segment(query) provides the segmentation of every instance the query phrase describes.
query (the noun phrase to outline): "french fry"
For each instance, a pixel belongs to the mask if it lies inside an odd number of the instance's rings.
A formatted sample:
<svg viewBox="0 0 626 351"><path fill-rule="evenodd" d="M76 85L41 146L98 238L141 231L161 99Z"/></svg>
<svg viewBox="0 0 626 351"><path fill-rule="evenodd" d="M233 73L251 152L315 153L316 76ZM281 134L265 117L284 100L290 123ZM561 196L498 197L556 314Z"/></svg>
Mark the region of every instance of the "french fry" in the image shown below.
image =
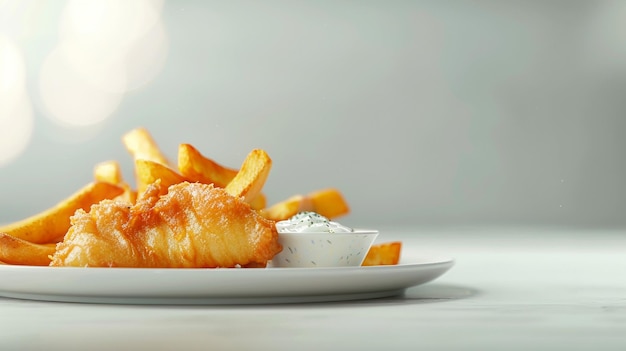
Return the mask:
<svg viewBox="0 0 626 351"><path fill-rule="evenodd" d="M395 265L399 263L401 253L402 243L398 241L391 242L376 244L372 245L365 258L361 266L388 265Z"/></svg>
<svg viewBox="0 0 626 351"><path fill-rule="evenodd" d="M180 144L178 154L178 169L181 175L193 182L198 182L206 184L213 184L218 187L224 188L234 179L238 172L238 170L226 167L202 155L196 148L189 144ZM267 204L266 196L261 192L250 201L251 208L258 210L265 208Z"/></svg>
<svg viewBox="0 0 626 351"><path fill-rule="evenodd" d="M350 210L348 205L341 193L336 189L330 188L316 191L309 193L307 196L312 204L313 211L314 211L330 219L333 219L348 214Z"/></svg>
<svg viewBox="0 0 626 351"><path fill-rule="evenodd" d="M118 185L124 189L124 193L118 196L116 199L134 204L136 200L137 192L133 190L127 182L125 182L122 176L121 168L118 162L113 160L98 163L94 168L94 180L97 181L107 182Z"/></svg>
<svg viewBox="0 0 626 351"><path fill-rule="evenodd" d="M193 182L198 182L206 184L214 184L215 186L223 188L227 186L237 174L238 170L226 167L204 156L195 148L189 144L180 144L178 152L178 169L181 175Z"/></svg>
<svg viewBox="0 0 626 351"><path fill-rule="evenodd" d="M6 264L41 266L48 266L51 260L49 256L55 253L56 248L56 244L37 244L21 239L17 238L5 233L0 233L0 261Z"/></svg>
<svg viewBox="0 0 626 351"><path fill-rule="evenodd" d="M237 197L243 197L244 201L250 203L261 191L269 174L272 163L271 159L265 151L260 149L254 149L248 154L236 176L228 183L225 189L230 195Z"/></svg>
<svg viewBox="0 0 626 351"><path fill-rule="evenodd" d="M94 180L98 181L107 182L118 185L123 183L123 180L120 166L118 162L114 160L99 162L94 168Z"/></svg>
<svg viewBox="0 0 626 351"><path fill-rule="evenodd" d="M302 195L293 195L287 199L273 205L260 211L261 215L270 220L277 221L285 220L291 217L300 212L305 211L312 211L313 209L312 204L308 198Z"/></svg>
<svg viewBox="0 0 626 351"><path fill-rule="evenodd" d="M264 209L260 212L265 218L277 221L285 220L303 211L314 211L327 218L333 219L349 213L349 207L343 196L337 189L330 188L315 191L305 195L295 195L287 199L275 204L268 208Z"/></svg>
<svg viewBox="0 0 626 351"><path fill-rule="evenodd" d="M144 128L140 127L132 130L123 135L122 139L123 143L127 150L132 156L134 160L143 159L170 166L170 162L161 151L149 132Z"/></svg>
<svg viewBox="0 0 626 351"><path fill-rule="evenodd" d="M170 186L176 184L186 181L186 178L167 166L153 161L142 159L135 160L135 169L137 177L137 192L139 195L144 193L148 185L153 183L160 178L161 184L165 190Z"/></svg>
<svg viewBox="0 0 626 351"><path fill-rule="evenodd" d="M127 150L130 154L135 162L138 160L146 160L163 165L170 166L170 162L161 151L149 132L144 127L139 127L134 129L133 129L122 136L122 141ZM137 168L135 171L136 185L138 189L137 193L141 193L141 189L145 189L146 184L142 183L141 175L137 174Z"/></svg>
<svg viewBox="0 0 626 351"><path fill-rule="evenodd" d="M250 201L250 204L251 208L255 210L259 210L264 209L267 205L267 199L264 193L260 192Z"/></svg>
<svg viewBox="0 0 626 351"><path fill-rule="evenodd" d="M6 225L0 227L0 231L16 238L21 239L38 244L50 243L63 237L70 226L70 218L78 208L88 211L92 204L97 203L105 199L111 199L123 193L124 189L117 185L106 182L99 182L95 181L88 184L67 198L63 200L51 208L25 219Z"/></svg>

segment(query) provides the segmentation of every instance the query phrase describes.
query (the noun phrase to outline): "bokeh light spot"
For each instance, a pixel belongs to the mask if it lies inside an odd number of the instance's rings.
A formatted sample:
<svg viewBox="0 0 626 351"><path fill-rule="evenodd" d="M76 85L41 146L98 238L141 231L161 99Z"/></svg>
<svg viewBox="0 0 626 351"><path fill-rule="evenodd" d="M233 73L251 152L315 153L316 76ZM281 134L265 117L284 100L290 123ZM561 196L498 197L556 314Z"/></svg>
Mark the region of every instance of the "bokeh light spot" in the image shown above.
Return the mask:
<svg viewBox="0 0 626 351"><path fill-rule="evenodd" d="M24 61L22 56L18 49L7 37L0 33L0 166L6 165L20 155L26 148L31 140L33 129L33 114L32 107L25 89L25 80L26 74Z"/></svg>
<svg viewBox="0 0 626 351"><path fill-rule="evenodd" d="M40 91L43 102L47 110L54 119L61 124L69 126L86 126L96 124L107 118L119 105L123 94L107 92L88 83L72 66L70 61L66 57L62 48L57 48L49 54L42 67L40 77Z"/></svg>
<svg viewBox="0 0 626 351"><path fill-rule="evenodd" d="M61 16L59 27L60 32L58 45L49 55L42 67L40 79L40 90L44 104L49 116L63 126L80 127L98 124L102 122L112 114L120 103L125 93L144 85L153 79L163 68L168 49L168 38L161 19L163 0L138 0L134 1L114 0L69 0L66 5Z"/></svg>

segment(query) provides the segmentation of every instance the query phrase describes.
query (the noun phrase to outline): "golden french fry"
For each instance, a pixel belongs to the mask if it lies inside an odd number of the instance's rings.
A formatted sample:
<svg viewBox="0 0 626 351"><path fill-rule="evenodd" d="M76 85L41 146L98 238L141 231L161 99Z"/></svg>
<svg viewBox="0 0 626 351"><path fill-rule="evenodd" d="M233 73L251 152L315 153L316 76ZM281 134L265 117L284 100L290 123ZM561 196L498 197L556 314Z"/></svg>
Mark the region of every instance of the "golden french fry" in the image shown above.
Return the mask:
<svg viewBox="0 0 626 351"><path fill-rule="evenodd" d="M229 182L225 188L226 192L236 197L243 197L246 202L250 203L261 191L269 174L272 163L271 159L265 151L260 149L254 149L248 154L236 176Z"/></svg>
<svg viewBox="0 0 626 351"><path fill-rule="evenodd" d="M300 195L293 195L287 199L273 205L260 211L261 215L270 220L277 221L285 220L295 215L300 212L305 211L313 211L312 204L308 198L304 196Z"/></svg>
<svg viewBox="0 0 626 351"><path fill-rule="evenodd" d="M178 152L178 169L181 175L193 182L198 182L206 184L213 184L218 187L225 188L237 174L238 170L226 167L204 156L195 148L189 144L180 144Z"/></svg>
<svg viewBox="0 0 626 351"><path fill-rule="evenodd" d="M172 185L186 181L186 178L167 166L153 161L142 159L135 160L135 169L137 177L137 191L139 195L145 192L148 185L151 184L160 179L163 187L165 189Z"/></svg>
<svg viewBox="0 0 626 351"><path fill-rule="evenodd" d="M117 200L127 202L131 204L135 204L137 197L137 191L135 191L127 184L125 183L121 185L123 187L124 191L122 194L115 198L115 200Z"/></svg>
<svg viewBox="0 0 626 351"><path fill-rule="evenodd" d="M130 131L123 135L122 140L124 145L133 158L134 161L141 160L146 160L170 167L171 165L169 161L161 151L149 132L144 127L139 127ZM135 169L135 173L137 192L135 195L141 193L147 185L140 177L146 175L142 174L137 174L138 169Z"/></svg>
<svg viewBox="0 0 626 351"><path fill-rule="evenodd" d="M343 196L337 189L330 188L312 192L307 195L308 198L312 204L312 210L330 219L336 218L340 216L348 214L350 210L348 205Z"/></svg>
<svg viewBox="0 0 626 351"><path fill-rule="evenodd" d="M264 193L260 192L250 201L250 205L252 209L256 210L260 210L265 208L267 205L267 199Z"/></svg>
<svg viewBox="0 0 626 351"><path fill-rule="evenodd" d="M136 200L137 193L131 188L129 184L125 182L122 176L121 168L118 162L114 160L106 161L96 164L94 168L94 180L99 181L112 183L124 188L124 193L118 196L116 199L134 204Z"/></svg>
<svg viewBox="0 0 626 351"><path fill-rule="evenodd" d="M63 237L70 226L70 218L78 208L88 211L92 204L97 203L105 199L111 199L123 193L123 188L117 185L106 182L99 182L95 181L88 184L67 198L55 205L55 206L28 218L6 225L0 227L0 231L17 238L39 244L50 243Z"/></svg>
<svg viewBox="0 0 626 351"><path fill-rule="evenodd" d="M56 244L37 244L21 239L17 238L5 233L0 233L0 261L6 264L22 265L47 266L51 262L50 255L54 254L56 248Z"/></svg>
<svg viewBox="0 0 626 351"><path fill-rule="evenodd" d="M398 241L394 242L390 242L377 244L372 245L365 258L361 266L388 265L395 265L399 263L402 245L402 243Z"/></svg>
<svg viewBox="0 0 626 351"><path fill-rule="evenodd" d="M214 184L215 186L224 188L234 179L238 172L238 170L226 167L206 157L190 144L180 144L178 154L178 169L181 175L185 177L189 181L207 184ZM264 193L260 193L250 201L251 207L256 210L265 209L267 202Z"/></svg>
<svg viewBox="0 0 626 351"><path fill-rule="evenodd" d="M125 147L135 160L141 159L148 160L165 165L171 165L150 134L146 129L139 127L141 128L136 128L128 132L121 137Z"/></svg>
<svg viewBox="0 0 626 351"><path fill-rule="evenodd" d="M97 181L108 182L114 184L119 184L123 183L121 168L118 162L114 160L99 162L94 168L94 179Z"/></svg>
<svg viewBox="0 0 626 351"><path fill-rule="evenodd" d="M337 189L330 188L315 191L310 193L305 196L301 195L295 195L289 198L264 209L260 212L265 218L277 221L285 220L295 215L299 212L306 211L313 211L330 219L333 219L345 214L349 213L349 207L342 195Z"/></svg>

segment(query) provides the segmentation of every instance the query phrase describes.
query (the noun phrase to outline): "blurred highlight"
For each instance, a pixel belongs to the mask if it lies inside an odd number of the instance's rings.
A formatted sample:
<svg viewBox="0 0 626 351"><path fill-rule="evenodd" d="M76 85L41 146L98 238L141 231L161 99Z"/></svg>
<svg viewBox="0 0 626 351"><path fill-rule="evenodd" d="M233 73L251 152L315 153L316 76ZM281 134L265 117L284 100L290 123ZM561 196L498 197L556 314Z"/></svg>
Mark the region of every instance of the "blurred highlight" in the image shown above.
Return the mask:
<svg viewBox="0 0 626 351"><path fill-rule="evenodd" d="M59 20L59 38L56 47L49 51L41 63L39 75L35 77L41 98L44 115L61 126L83 131L104 121L112 115L121 103L125 94L150 82L163 68L168 52L169 40L161 18L163 0L70 0L62 4ZM36 32L37 21L32 18L52 18L54 6L48 6L38 1L0 0L0 167L8 164L21 155L31 141L34 128L34 111L28 91L26 64L22 54L18 39L23 39Z"/></svg>
<svg viewBox="0 0 626 351"><path fill-rule="evenodd" d="M33 110L26 89L26 70L23 58L19 50L9 38L0 32L0 166L7 164L19 156L29 144L33 131Z"/></svg>
<svg viewBox="0 0 626 351"><path fill-rule="evenodd" d="M121 0L70 0L66 5L61 16L59 42L56 48L51 51L42 65L39 86L42 99L49 115L55 122L68 127L91 126L100 123L112 115L120 104L125 93L138 88L149 82L162 70L168 52L168 39L161 18L163 1L150 0L125 1Z"/></svg>

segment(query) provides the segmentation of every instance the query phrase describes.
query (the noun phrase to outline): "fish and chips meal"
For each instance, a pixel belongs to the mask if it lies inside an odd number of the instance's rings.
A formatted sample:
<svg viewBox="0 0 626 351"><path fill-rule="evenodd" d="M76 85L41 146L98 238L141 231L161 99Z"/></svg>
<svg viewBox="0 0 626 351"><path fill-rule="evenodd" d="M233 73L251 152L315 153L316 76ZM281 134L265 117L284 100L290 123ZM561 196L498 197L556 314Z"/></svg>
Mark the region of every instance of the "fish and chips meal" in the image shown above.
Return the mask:
<svg viewBox="0 0 626 351"><path fill-rule="evenodd" d="M348 214L350 209L341 192L334 188L316 190L304 195L298 194L268 206L263 188L272 166L272 160L263 149L253 149L238 168L227 167L205 156L190 144L179 144L177 163L171 163L145 128L136 128L123 135L122 141L134 161L135 188L123 178L119 162L114 160L96 163L93 180L51 208L22 220L0 226L0 264L44 266L170 268L265 268L282 249L276 224L305 212L314 213L329 220ZM372 244L361 266L366 266L399 264L401 242Z"/></svg>

